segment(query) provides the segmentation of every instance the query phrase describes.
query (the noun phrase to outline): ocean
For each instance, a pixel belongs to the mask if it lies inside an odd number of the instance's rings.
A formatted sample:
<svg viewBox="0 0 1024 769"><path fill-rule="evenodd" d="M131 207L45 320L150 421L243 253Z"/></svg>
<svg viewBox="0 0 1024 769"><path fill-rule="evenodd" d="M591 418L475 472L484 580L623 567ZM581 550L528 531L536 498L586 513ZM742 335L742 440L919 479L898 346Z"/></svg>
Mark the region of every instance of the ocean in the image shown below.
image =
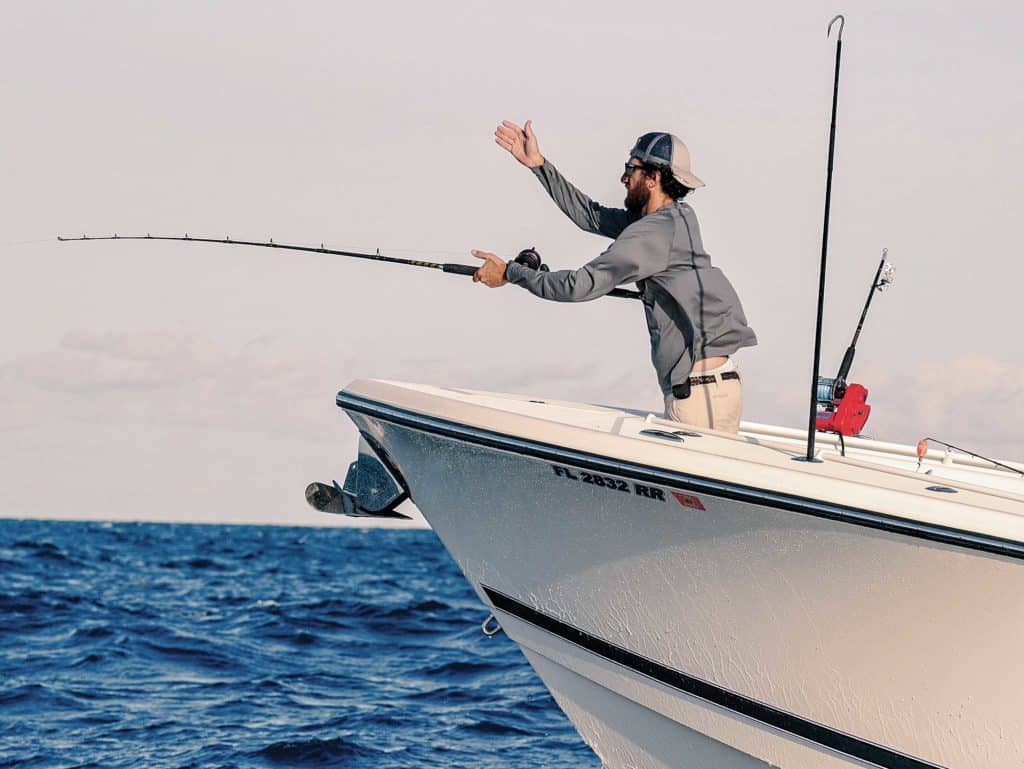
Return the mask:
<svg viewBox="0 0 1024 769"><path fill-rule="evenodd" d="M513 643L503 633L487 639L478 627L487 613L431 531L128 523L119 524L0 520L0 767L372 767L379 769L414 767L599 768L600 762L581 740Z"/></svg>

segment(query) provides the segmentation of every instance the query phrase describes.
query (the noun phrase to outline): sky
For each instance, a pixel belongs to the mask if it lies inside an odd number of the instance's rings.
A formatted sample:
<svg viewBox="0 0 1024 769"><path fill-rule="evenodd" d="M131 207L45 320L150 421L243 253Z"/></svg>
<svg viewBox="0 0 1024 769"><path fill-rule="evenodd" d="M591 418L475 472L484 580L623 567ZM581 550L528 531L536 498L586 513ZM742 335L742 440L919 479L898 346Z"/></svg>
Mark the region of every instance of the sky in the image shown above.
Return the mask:
<svg viewBox="0 0 1024 769"><path fill-rule="evenodd" d="M492 291L458 276L319 255L185 243L56 243L56 235L158 233L261 239L469 263L474 247L507 256L534 245L554 269L580 266L608 243L578 230L555 209L533 176L492 142L497 121L532 119L542 153L587 193L608 205L622 201L621 166L636 135L657 129L675 132L690 145L694 171L709 185L691 196L712 261L733 281L760 344L741 352L746 420L795 426L806 424L835 44L824 32L833 13L845 13L822 371L839 367L883 247L896 267L896 284L873 302L850 379L869 387L872 437L912 443L927 435L1007 459L1024 460L1024 346L1020 341L1020 211L1024 209L1024 49L1019 45L1024 9L1019 3L688 3L551 2L527 8L471 2L139 3L6 2L0 37L4 115L0 306L0 516L325 524L339 521L306 508L302 491L310 480L342 479L356 451L357 433L333 401L337 391L357 378L390 378L662 410L640 305L610 298L578 306L544 302L513 286Z"/></svg>

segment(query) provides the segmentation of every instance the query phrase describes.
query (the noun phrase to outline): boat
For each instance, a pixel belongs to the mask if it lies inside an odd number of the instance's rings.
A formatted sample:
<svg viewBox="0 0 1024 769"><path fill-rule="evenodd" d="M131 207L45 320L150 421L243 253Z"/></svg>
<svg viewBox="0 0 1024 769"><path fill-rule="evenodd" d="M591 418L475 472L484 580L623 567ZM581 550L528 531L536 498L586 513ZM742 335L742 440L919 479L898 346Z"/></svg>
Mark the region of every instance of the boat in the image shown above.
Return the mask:
<svg viewBox="0 0 1024 769"><path fill-rule="evenodd" d="M836 378L819 377L831 183L843 16L831 20L838 28L808 432L745 422L738 434L696 428L640 411L522 395L370 379L353 381L335 399L360 432L359 450L342 484L311 483L306 497L316 509L358 516L401 516L400 504L412 499L490 612L481 627L485 635L503 631L516 643L581 735L608 769L847 769L853 767L991 769L1024 767L1024 653L1024 464L986 458L930 438L910 447L865 438L868 388L847 380L871 298L893 280L884 249L859 322Z"/></svg>
<svg viewBox="0 0 1024 769"><path fill-rule="evenodd" d="M804 461L801 432L745 422L739 435L689 427L635 410L484 391L368 379L349 383L335 399L360 432L360 448L344 485L311 485L318 508L358 515L393 515L406 498L416 503L491 615L482 627L488 634L503 630L519 647L578 731L608 769L646 768L701 769L876 767L986 769L1024 766L1024 719L1019 705L1024 676L1024 464L992 461L958 452L819 433L813 461Z"/></svg>

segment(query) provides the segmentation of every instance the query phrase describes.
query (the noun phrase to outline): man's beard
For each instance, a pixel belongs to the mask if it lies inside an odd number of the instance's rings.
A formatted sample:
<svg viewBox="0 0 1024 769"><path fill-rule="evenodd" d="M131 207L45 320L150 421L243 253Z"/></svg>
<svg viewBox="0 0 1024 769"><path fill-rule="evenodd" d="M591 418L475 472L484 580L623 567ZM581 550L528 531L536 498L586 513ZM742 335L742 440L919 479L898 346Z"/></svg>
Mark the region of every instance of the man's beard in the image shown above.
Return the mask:
<svg viewBox="0 0 1024 769"><path fill-rule="evenodd" d="M628 188L624 203L626 210L631 214L638 215L642 213L648 202L650 197L650 191L645 185L639 185L636 189Z"/></svg>

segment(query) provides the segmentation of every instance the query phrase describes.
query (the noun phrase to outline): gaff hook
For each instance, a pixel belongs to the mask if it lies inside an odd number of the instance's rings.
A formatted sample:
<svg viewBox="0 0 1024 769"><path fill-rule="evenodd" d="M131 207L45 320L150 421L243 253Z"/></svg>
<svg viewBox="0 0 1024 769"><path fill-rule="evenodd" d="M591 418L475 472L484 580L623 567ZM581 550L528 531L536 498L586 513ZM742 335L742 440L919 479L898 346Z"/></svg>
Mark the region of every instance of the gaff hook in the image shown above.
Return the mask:
<svg viewBox="0 0 1024 769"><path fill-rule="evenodd" d="M831 36L831 30L835 22L839 21L839 30L837 40L841 41L843 29L845 22L844 15L838 14L832 18L828 25L827 32L827 37Z"/></svg>

